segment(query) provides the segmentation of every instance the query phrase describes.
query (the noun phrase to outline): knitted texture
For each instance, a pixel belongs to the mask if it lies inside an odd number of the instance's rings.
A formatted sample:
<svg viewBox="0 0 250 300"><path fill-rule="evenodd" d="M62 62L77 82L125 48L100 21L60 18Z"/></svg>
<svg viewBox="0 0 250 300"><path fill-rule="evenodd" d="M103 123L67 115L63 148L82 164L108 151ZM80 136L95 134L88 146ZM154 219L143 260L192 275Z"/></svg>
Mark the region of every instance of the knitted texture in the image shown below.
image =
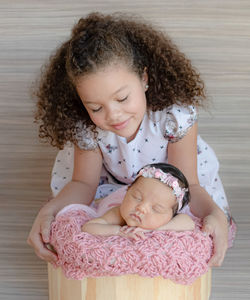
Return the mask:
<svg viewBox="0 0 250 300"><path fill-rule="evenodd" d="M81 226L91 218L85 211L76 209L74 207L58 215L52 225L50 242L58 253L58 261L54 266L62 268L66 277L80 280L84 277L115 276L129 274L137 274L141 276L153 277L160 276L166 279L170 279L177 283L184 284L191 284L195 279L208 271L208 263L213 251L213 245L210 237L205 235L200 231L201 223L199 219L195 218L196 227L194 231L177 232L171 231L155 231L146 233L147 237L146 239L133 240L125 237L117 236L95 236L81 231Z"/></svg>

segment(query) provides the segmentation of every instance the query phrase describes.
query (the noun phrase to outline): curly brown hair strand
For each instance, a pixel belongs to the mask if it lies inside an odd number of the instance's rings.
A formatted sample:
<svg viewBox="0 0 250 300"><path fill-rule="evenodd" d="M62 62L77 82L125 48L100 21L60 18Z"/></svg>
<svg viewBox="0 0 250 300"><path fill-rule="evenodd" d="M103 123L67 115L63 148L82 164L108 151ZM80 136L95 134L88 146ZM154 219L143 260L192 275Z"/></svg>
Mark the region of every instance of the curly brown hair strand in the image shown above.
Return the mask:
<svg viewBox="0 0 250 300"><path fill-rule="evenodd" d="M75 86L79 78L99 70L115 62L124 63L141 78L145 69L148 74L147 107L154 111L163 109L173 104L179 104L201 106L205 99L204 85L198 73L192 66L190 61L185 57L165 34L155 30L152 26L126 16L116 15L104 15L97 13L93 13L82 19L73 27L70 39L63 43L52 56L42 72L39 85L34 93L38 100L35 120L40 123L39 132L39 137L48 140L52 145L62 149L67 141L77 143L81 129L90 127L95 133L95 126L91 120L78 95Z"/></svg>

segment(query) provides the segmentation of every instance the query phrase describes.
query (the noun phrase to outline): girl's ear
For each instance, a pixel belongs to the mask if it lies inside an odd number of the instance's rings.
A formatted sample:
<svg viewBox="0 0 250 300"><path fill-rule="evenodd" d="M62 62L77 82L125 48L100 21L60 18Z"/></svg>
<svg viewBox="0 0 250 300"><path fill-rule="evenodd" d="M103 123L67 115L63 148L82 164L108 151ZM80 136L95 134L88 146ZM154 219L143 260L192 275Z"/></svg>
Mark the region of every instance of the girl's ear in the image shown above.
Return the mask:
<svg viewBox="0 0 250 300"><path fill-rule="evenodd" d="M145 67L142 75L142 80L145 85L149 84L148 83L148 78L147 67Z"/></svg>

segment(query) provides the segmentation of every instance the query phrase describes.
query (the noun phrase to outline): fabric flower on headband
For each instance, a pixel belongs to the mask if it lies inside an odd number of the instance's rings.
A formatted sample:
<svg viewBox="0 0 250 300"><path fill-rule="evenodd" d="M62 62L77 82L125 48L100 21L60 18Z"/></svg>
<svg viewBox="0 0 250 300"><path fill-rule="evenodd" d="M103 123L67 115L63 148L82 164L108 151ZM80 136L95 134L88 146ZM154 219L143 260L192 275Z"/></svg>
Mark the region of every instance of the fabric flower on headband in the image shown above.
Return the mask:
<svg viewBox="0 0 250 300"><path fill-rule="evenodd" d="M175 196L176 196L178 204L178 211L181 209L182 205L182 201L185 194L185 192L189 189L183 188L182 189L179 185L178 179L169 173L166 173L161 170L154 167L143 167L139 172L137 177L142 176L146 178L155 178L166 184L171 188L172 188Z"/></svg>

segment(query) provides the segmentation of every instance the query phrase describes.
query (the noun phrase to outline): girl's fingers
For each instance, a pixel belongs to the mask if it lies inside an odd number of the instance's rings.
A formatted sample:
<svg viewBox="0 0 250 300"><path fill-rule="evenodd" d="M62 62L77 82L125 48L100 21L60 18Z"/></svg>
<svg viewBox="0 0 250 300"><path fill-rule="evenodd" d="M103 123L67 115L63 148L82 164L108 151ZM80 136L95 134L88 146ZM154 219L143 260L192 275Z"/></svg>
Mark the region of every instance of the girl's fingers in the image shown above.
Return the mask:
<svg viewBox="0 0 250 300"><path fill-rule="evenodd" d="M47 262L52 263L56 263L57 259L58 259L57 256L54 256L50 254L50 251L47 252L46 250L42 251L38 251L40 252L35 251L36 255L41 259Z"/></svg>
<svg viewBox="0 0 250 300"><path fill-rule="evenodd" d="M211 267L217 267L222 265L225 255L225 252L227 251L222 251L218 252L219 251L215 252L215 253L210 260L208 264L210 268Z"/></svg>
<svg viewBox="0 0 250 300"><path fill-rule="evenodd" d="M206 224L206 225L202 227L202 232L208 235L212 235L213 233L213 228L210 224Z"/></svg>
<svg viewBox="0 0 250 300"><path fill-rule="evenodd" d="M57 255L48 249L45 244L49 243L50 235L50 225L54 218L53 216L48 216L48 215L40 218L40 225L34 223L33 227L28 237L27 242L34 250L37 256L42 259L49 262L56 262L57 260Z"/></svg>
<svg viewBox="0 0 250 300"><path fill-rule="evenodd" d="M58 258L57 257L53 252L47 249L44 243L40 234L36 234L38 235L33 235L33 237L28 239L27 241L30 246L33 247L36 254L39 258L48 262L56 262Z"/></svg>
<svg viewBox="0 0 250 300"><path fill-rule="evenodd" d="M214 226L211 224L213 224L211 219L209 215L208 217L204 218L203 222L202 231L203 232L209 235L213 235L214 231Z"/></svg>
<svg viewBox="0 0 250 300"><path fill-rule="evenodd" d="M208 265L211 267L216 266L221 266L223 262L226 253L227 247L227 241L221 238L217 238L216 236L213 236L214 246L214 253L211 259L210 260Z"/></svg>
<svg viewBox="0 0 250 300"><path fill-rule="evenodd" d="M54 218L55 217L49 217L51 218L47 218L41 225L41 229L40 232L41 230L42 239L44 242L45 243L49 243L50 239L50 230L51 224Z"/></svg>
<svg viewBox="0 0 250 300"><path fill-rule="evenodd" d="M211 267L217 266L221 266L223 262L226 252L227 248L227 235L228 237L227 228L227 224L220 223L216 223L216 219L211 215L209 215L203 220L203 224L202 231L207 234L211 235L213 238L214 249L214 253L210 260L208 264Z"/></svg>
<svg viewBox="0 0 250 300"><path fill-rule="evenodd" d="M44 260L53 263L51 262L56 262L58 258L57 259L57 255L47 248L43 241L43 240L40 234L37 244L38 245L41 247L37 248L36 252L38 255L38 256Z"/></svg>

